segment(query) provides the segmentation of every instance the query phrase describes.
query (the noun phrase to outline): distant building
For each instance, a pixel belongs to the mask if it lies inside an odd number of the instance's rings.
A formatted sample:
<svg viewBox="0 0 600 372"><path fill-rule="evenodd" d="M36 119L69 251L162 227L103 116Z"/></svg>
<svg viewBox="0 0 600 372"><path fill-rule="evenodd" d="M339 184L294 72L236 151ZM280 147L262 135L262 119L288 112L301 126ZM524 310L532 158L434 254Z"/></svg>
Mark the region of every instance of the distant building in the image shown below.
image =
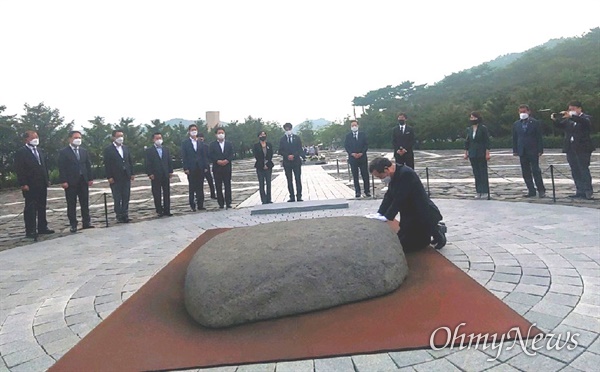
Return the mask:
<svg viewBox="0 0 600 372"><path fill-rule="evenodd" d="M209 130L213 129L220 124L220 112L218 111L207 111L206 114L206 124Z"/></svg>

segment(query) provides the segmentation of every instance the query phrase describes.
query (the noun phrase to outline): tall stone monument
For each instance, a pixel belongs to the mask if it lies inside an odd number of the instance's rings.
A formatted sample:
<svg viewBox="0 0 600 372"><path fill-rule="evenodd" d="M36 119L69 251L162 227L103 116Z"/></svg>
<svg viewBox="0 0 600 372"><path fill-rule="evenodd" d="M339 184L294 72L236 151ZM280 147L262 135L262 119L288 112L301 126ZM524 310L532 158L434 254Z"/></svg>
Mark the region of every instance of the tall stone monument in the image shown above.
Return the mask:
<svg viewBox="0 0 600 372"><path fill-rule="evenodd" d="M220 120L220 112L218 111L207 111L206 114L206 123L209 130L213 130L215 127L219 126Z"/></svg>

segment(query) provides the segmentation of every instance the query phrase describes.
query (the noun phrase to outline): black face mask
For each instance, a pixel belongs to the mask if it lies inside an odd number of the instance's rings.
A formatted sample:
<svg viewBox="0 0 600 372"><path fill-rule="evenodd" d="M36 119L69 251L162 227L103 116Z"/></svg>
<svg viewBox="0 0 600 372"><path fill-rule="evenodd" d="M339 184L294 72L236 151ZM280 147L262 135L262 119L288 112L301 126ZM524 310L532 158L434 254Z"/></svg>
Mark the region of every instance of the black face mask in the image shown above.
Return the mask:
<svg viewBox="0 0 600 372"><path fill-rule="evenodd" d="M399 119L398 122L400 125L404 125L405 124L405 120L403 120Z"/></svg>
<svg viewBox="0 0 600 372"><path fill-rule="evenodd" d="M471 125L475 125L479 123L479 119L470 119L469 121Z"/></svg>
<svg viewBox="0 0 600 372"><path fill-rule="evenodd" d="M266 138L266 136L263 136L259 137L259 140L262 141L266 141L267 136Z"/></svg>

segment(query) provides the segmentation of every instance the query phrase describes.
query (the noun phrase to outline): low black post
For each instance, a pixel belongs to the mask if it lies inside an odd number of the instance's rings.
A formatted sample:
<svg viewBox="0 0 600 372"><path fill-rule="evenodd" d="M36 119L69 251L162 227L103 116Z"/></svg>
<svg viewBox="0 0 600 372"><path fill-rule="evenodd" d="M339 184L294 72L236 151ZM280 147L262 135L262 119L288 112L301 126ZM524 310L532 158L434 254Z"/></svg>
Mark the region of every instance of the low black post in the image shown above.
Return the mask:
<svg viewBox="0 0 600 372"><path fill-rule="evenodd" d="M556 200L555 185L554 173L553 169L553 165L550 165L551 178L552 182L553 201L555 204Z"/></svg>
<svg viewBox="0 0 600 372"><path fill-rule="evenodd" d="M108 214L107 199L107 195L108 194L104 193L104 206L105 220L105 224L107 228L108 226Z"/></svg>
<svg viewBox="0 0 600 372"><path fill-rule="evenodd" d="M486 163L486 170L487 188L487 200L491 200L490 190L489 181L489 174L487 165L487 161Z"/></svg>
<svg viewBox="0 0 600 372"><path fill-rule="evenodd" d="M348 160L347 165L348 177L349 181L352 181L352 176L350 168L349 162Z"/></svg>
<svg viewBox="0 0 600 372"><path fill-rule="evenodd" d="M338 179L340 178L339 160L339 159L336 158L337 175Z"/></svg>
<svg viewBox="0 0 600 372"><path fill-rule="evenodd" d="M427 192L429 198L430 196L430 189L429 178L429 174L428 167L426 167L426 174L427 188Z"/></svg>
<svg viewBox="0 0 600 372"><path fill-rule="evenodd" d="M371 181L372 191L372 195L373 199L376 199L375 186L374 177L371 173Z"/></svg>

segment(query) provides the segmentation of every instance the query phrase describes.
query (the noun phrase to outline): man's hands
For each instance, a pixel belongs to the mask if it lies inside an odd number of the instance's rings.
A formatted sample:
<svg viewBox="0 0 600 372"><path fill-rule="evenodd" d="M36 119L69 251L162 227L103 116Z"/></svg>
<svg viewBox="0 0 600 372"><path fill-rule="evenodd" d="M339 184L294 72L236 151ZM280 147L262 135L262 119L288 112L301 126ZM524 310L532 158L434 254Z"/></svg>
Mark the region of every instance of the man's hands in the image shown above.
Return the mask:
<svg viewBox="0 0 600 372"><path fill-rule="evenodd" d="M61 186L63 189L67 189L69 186L70 185L66 182L65 182L61 184Z"/></svg>
<svg viewBox="0 0 600 372"><path fill-rule="evenodd" d="M217 160L217 165L222 166L227 166L225 165L229 164L229 160L225 159L221 160Z"/></svg>
<svg viewBox="0 0 600 372"><path fill-rule="evenodd" d="M362 157L363 155L363 153L351 153L351 156L355 158L356 159L358 159Z"/></svg>
<svg viewBox="0 0 600 372"><path fill-rule="evenodd" d="M22 187L21 185L21 190L24 191L29 191L29 186L27 185L23 185Z"/></svg>

